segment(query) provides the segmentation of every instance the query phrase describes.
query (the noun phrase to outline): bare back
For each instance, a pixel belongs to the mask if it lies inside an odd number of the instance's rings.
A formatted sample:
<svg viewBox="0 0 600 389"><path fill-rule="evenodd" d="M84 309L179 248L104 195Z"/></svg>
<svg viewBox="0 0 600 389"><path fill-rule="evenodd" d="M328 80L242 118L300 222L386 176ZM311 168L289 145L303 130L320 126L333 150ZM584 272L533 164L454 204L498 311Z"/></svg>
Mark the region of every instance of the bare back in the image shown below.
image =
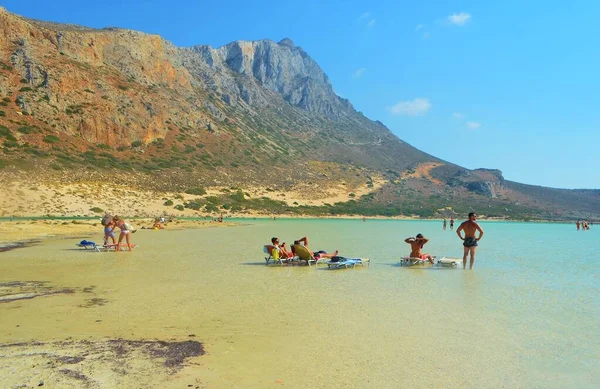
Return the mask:
<svg viewBox="0 0 600 389"><path fill-rule="evenodd" d="M477 237L475 235L478 230L482 236L483 232L483 231L476 221L467 220L461 224L457 230L457 233L463 230L465 234L465 238L473 238Z"/></svg>

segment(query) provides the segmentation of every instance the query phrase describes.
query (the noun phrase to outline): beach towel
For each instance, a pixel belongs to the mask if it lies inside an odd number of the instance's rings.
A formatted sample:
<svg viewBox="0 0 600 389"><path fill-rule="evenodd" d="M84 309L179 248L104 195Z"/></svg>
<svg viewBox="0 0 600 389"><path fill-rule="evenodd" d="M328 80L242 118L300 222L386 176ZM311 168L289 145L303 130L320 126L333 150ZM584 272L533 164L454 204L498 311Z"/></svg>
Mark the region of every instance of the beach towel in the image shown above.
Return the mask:
<svg viewBox="0 0 600 389"><path fill-rule="evenodd" d="M82 240L79 244L79 246L94 246L96 245L95 242L84 240Z"/></svg>

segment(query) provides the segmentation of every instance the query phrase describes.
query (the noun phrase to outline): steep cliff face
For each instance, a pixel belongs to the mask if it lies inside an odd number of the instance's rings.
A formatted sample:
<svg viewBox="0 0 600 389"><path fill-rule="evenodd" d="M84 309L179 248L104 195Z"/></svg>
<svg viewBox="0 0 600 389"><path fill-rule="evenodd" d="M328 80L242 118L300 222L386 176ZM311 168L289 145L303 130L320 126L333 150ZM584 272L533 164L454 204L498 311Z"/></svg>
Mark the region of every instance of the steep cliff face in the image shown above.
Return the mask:
<svg viewBox="0 0 600 389"><path fill-rule="evenodd" d="M340 98L335 94L327 76L315 61L311 59L303 49L294 45L290 39L285 39L277 43L269 40L255 41L237 41L216 49L204 45L181 50L182 65L216 91L222 94L223 100L229 104L234 104L240 100L252 105L267 106L269 100L258 92L263 88L277 93L287 102L293 106L333 119L353 114L353 110L348 101ZM248 77L245 82L256 81L249 86L239 82L239 75Z"/></svg>

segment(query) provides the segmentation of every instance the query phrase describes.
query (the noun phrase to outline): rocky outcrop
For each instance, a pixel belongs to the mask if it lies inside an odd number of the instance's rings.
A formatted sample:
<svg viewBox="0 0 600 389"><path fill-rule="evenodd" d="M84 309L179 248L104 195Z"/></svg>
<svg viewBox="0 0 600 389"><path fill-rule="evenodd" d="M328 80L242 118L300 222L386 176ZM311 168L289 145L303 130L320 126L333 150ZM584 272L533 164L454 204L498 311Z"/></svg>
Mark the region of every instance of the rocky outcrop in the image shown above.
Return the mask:
<svg viewBox="0 0 600 389"><path fill-rule="evenodd" d="M337 119L348 114L352 108L348 101L340 98L335 94L327 76L318 65L302 48L295 46L292 40L287 38L277 43L269 40L253 41L237 41L216 49L206 46L197 46L182 50L181 57L182 65L205 81L211 88L226 96L224 100L229 104L233 103L230 97L234 96L236 101L242 100L249 104L265 106L268 100L257 91L257 86L277 93L289 104L332 119ZM240 82L239 75L247 76L246 82Z"/></svg>
<svg viewBox="0 0 600 389"><path fill-rule="evenodd" d="M476 169L471 171L465 170L459 170L447 180L447 185L454 187L463 187L472 192L481 195L492 198L496 198L503 193L504 187L504 179L500 170L484 169Z"/></svg>

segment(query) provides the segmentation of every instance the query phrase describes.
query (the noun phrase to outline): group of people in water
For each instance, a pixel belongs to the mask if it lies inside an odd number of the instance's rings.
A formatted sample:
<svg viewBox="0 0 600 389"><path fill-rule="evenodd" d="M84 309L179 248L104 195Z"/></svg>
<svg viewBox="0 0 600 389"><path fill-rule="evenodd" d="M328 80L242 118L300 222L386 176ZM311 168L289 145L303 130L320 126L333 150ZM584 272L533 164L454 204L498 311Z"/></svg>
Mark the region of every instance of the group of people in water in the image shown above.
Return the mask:
<svg viewBox="0 0 600 389"><path fill-rule="evenodd" d="M276 236L271 239L271 244L266 246L270 254L276 259L290 259L296 256L305 261L315 260L315 261L321 258L332 258L338 255L337 249L332 255L323 250L311 251L308 246L308 237L303 237L295 241L290 247L284 242L282 244Z"/></svg>
<svg viewBox="0 0 600 389"><path fill-rule="evenodd" d="M478 244L484 234L483 230L476 221L477 216L474 212L468 213L468 219L460 225L456 231L457 235L463 242L463 268L466 269L467 258L470 256L470 264L469 269L472 269L475 259L475 255ZM421 252L424 246L429 240L419 233L414 237L405 238L406 243L411 245L411 249L410 258L417 258L423 260L427 260L432 264L434 264L434 258L430 254ZM454 219L451 219L450 224L452 230L453 227ZM446 221L444 218L444 230L446 226ZM461 235L462 232L465 236Z"/></svg>
<svg viewBox="0 0 600 389"><path fill-rule="evenodd" d="M324 250L314 251L309 250L308 238L304 237L297 240L289 247L285 242L281 243L277 237L273 237L270 244L266 245L268 252L276 259L290 259L296 256L305 261L316 260L323 258L332 258L339 255L337 250L331 255ZM472 269L475 259L475 255L478 244L484 234L483 230L476 221L477 215L472 211L468 216L468 220L464 221L458 228L456 232L458 236L463 242L463 268L466 268L467 259L470 255L470 264L469 269ZM428 261L434 265L434 257L427 253L421 252L425 244L430 241L420 233L413 237L405 238L406 243L411 245L410 257ZM451 219L451 229L453 226L455 220Z"/></svg>
<svg viewBox="0 0 600 389"><path fill-rule="evenodd" d="M589 222L586 220L577 220L576 225L577 230L589 230L591 224L592 226L593 222Z"/></svg>

